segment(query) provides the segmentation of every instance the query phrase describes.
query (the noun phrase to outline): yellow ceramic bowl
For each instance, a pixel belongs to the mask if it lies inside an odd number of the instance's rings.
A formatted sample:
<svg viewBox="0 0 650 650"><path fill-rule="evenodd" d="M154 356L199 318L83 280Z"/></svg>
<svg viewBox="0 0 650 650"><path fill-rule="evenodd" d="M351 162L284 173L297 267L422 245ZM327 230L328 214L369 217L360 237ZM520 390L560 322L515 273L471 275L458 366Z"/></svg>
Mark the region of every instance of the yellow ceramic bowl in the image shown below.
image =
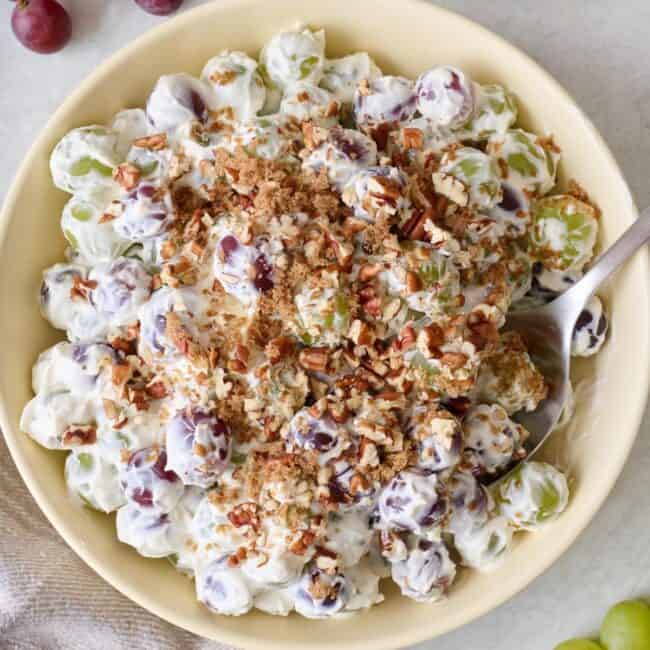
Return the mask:
<svg viewBox="0 0 650 650"><path fill-rule="evenodd" d="M36 297L43 268L61 259L64 246L58 218L66 198L51 182L47 161L52 147L70 128L108 120L118 109L143 105L156 79L164 73L186 71L198 74L204 62L223 48L242 49L254 55L272 34L300 23L327 28L328 54L333 57L357 50L369 51L383 69L413 77L433 63L449 63L467 70L477 81L504 83L517 94L526 125L539 132L551 130L563 148L562 179L575 178L587 188L603 210L601 244L607 246L636 218L637 212L621 173L602 139L564 90L529 58L490 32L455 14L411 0L220 0L187 12L151 31L107 61L61 106L38 138L21 167L6 200L0 222L0 422L16 464L42 510L74 550L107 581L142 606L169 621L203 636L249 648L349 648L374 650L399 647L439 635L486 613L525 587L563 553L599 509L621 471L638 429L648 386L647 254L641 252L617 277L606 297L612 321L610 340L594 362L578 370L593 380L579 401L574 435L557 436L543 451L543 456L569 464L573 478L573 497L565 515L540 533L519 536L513 551L498 571L483 574L462 572L447 601L431 605L417 604L388 589L386 602L349 619L315 622L295 616L283 618L254 613L236 619L212 615L194 597L193 583L174 570L167 562L143 559L116 539L113 518L76 507L67 496L63 475L63 455L44 450L18 430L19 415L30 394L30 369L39 352L60 338L39 315Z"/></svg>

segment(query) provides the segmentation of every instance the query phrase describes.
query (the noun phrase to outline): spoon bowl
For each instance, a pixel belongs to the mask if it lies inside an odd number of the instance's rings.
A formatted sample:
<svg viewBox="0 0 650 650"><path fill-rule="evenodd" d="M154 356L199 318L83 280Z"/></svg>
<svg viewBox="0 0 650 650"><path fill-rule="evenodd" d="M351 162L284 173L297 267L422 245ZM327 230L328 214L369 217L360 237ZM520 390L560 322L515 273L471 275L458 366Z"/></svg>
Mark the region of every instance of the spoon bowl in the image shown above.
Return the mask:
<svg viewBox="0 0 650 650"><path fill-rule="evenodd" d="M646 208L628 230L600 257L583 277L560 296L540 307L509 313L505 326L507 330L515 331L522 337L531 358L544 377L548 387L548 395L533 412L521 411L514 416L515 420L527 429L530 435L526 443L528 459L537 451L556 427L570 393L571 342L576 322L588 301L600 285L604 282L643 245L650 239L650 208Z"/></svg>

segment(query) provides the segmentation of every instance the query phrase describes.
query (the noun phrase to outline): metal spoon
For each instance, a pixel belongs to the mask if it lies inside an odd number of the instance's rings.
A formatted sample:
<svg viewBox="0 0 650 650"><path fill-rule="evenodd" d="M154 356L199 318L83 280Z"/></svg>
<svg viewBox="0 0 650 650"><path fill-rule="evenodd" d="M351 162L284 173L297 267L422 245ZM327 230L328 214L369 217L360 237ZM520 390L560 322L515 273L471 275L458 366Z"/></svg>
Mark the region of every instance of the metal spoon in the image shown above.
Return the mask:
<svg viewBox="0 0 650 650"><path fill-rule="evenodd" d="M557 424L568 396L572 335L577 319L591 297L602 283L650 239L650 208L647 208L627 231L605 252L582 278L561 295L548 304L537 308L509 313L505 329L517 331L522 337L528 348L530 356L544 376L549 387L548 397L540 403L535 411L518 413L513 417L531 433L527 442L528 458L539 449Z"/></svg>

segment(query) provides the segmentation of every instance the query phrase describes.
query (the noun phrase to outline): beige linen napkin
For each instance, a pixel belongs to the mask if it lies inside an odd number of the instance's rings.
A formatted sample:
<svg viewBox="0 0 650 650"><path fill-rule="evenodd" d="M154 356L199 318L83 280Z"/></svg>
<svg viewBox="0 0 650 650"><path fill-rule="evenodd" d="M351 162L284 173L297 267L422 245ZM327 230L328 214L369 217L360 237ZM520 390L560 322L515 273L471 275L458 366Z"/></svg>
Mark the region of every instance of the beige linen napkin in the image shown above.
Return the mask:
<svg viewBox="0 0 650 650"><path fill-rule="evenodd" d="M0 650L232 650L230 646L207 641L164 622L133 603L115 590L83 563L67 545L45 518L27 490L14 465L2 436L0 434Z"/></svg>

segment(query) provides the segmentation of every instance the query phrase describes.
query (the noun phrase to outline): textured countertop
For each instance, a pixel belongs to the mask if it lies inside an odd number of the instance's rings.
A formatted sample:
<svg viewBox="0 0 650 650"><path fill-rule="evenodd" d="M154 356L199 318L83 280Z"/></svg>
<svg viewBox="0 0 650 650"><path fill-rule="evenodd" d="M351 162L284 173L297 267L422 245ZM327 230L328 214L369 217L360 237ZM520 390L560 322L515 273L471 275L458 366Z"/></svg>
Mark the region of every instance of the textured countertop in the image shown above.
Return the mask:
<svg viewBox="0 0 650 650"><path fill-rule="evenodd" d="M650 47L647 30L650 23L650 4L642 0L615 3L610 0L518 0L448 0L437 3L463 14L497 32L532 56L567 88L604 136L621 166L639 207L650 205L650 177L647 166L650 161ZM639 437L620 480L599 514L570 550L552 568L511 601L481 619L449 635L416 647L420 650L550 650L563 638L595 632L607 606L620 599L650 593L650 492L646 481L650 465L650 416L647 412ZM130 0L62 0L74 16L76 36L64 52L50 57L37 56L18 46L9 30L10 4L4 1L0 7L0 199L4 196L14 172L38 131L69 92L106 57L161 20L139 11ZM21 485L15 474L0 476L0 493ZM24 648L44 648L36 639L24 638ZM101 579L90 572L84 585L99 585ZM184 7L198 6L203 0L186 0ZM151 631L166 632L165 625L152 624ZM177 646L164 643L165 647L186 647L187 636ZM114 640L112 647L127 648ZM7 453L0 440L0 452Z"/></svg>

